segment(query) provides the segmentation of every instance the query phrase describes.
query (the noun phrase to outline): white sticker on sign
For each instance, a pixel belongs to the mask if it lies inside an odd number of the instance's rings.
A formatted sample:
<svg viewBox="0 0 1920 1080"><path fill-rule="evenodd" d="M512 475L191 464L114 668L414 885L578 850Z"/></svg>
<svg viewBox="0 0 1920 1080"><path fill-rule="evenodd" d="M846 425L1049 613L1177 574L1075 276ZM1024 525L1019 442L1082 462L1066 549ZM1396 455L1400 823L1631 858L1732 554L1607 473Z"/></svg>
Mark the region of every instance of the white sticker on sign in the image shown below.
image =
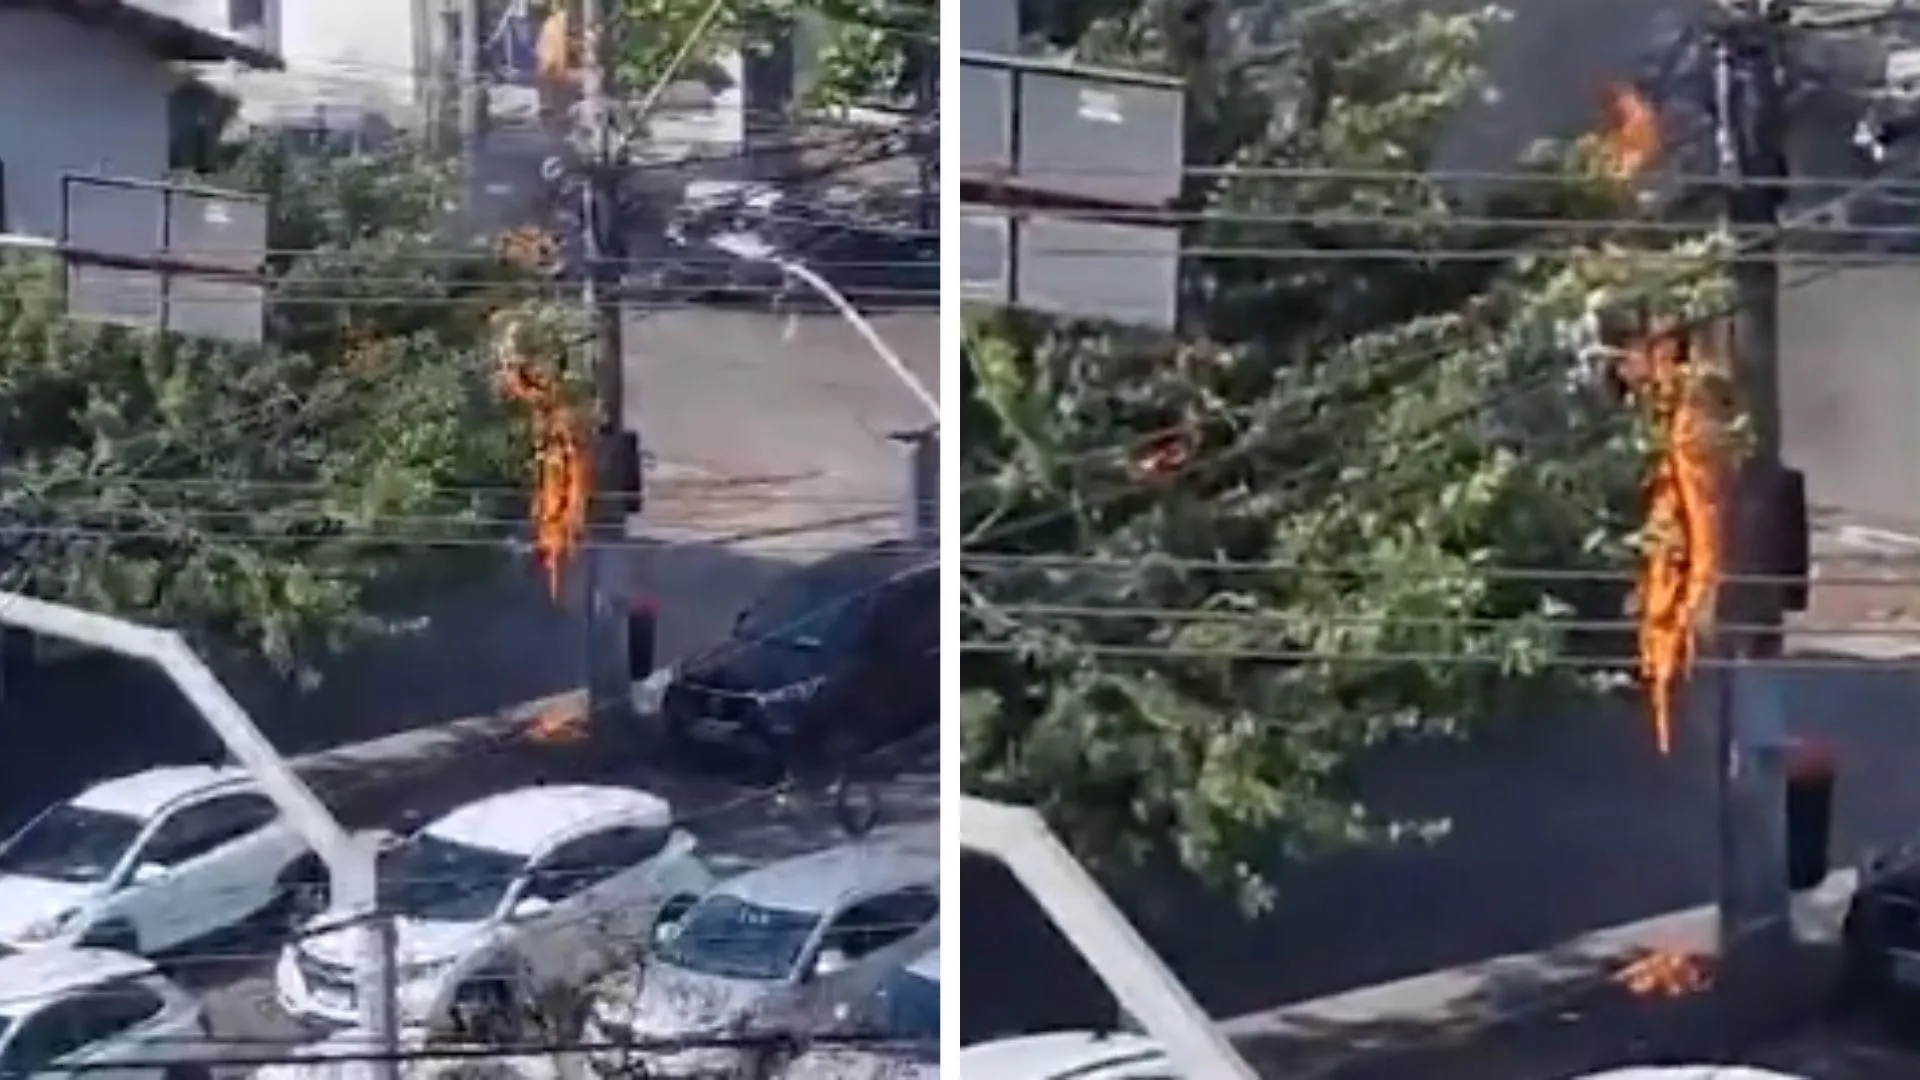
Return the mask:
<svg viewBox="0 0 1920 1080"><path fill-rule="evenodd" d="M1078 114L1084 119L1095 122L1118 124L1124 122L1118 94L1107 91L1085 89L1080 92Z"/></svg>

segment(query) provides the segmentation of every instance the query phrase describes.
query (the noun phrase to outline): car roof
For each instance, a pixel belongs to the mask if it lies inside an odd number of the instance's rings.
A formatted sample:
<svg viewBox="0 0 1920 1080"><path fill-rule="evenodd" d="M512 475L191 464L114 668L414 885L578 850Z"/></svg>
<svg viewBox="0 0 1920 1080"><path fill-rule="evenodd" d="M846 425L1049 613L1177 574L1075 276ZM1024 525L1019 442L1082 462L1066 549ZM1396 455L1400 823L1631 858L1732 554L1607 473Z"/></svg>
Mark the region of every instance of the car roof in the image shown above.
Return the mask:
<svg viewBox="0 0 1920 1080"><path fill-rule="evenodd" d="M533 855L591 825L622 820L662 829L673 825L672 806L662 797L641 790L613 785L557 784L531 786L495 793L460 806L422 828L437 838L522 855Z"/></svg>
<svg viewBox="0 0 1920 1080"><path fill-rule="evenodd" d="M144 819L179 799L215 788L250 781L249 773L239 767L193 764L162 766L96 783L70 799L73 805L87 809L123 814Z"/></svg>
<svg viewBox="0 0 1920 1080"><path fill-rule="evenodd" d="M0 957L0 1001L7 1002L0 1012L21 1012L19 1005L34 1007L74 991L106 983L155 974L157 967L146 958L126 953L96 948L43 948L29 950Z"/></svg>
<svg viewBox="0 0 1920 1080"><path fill-rule="evenodd" d="M775 862L723 881L713 891L760 906L819 914L828 913L849 897L917 885L937 886L939 875L937 833L931 826L913 826L876 831L861 840Z"/></svg>
<svg viewBox="0 0 1920 1080"><path fill-rule="evenodd" d="M1146 1036L1120 1032L1060 1031L995 1040L962 1047L958 1058L959 1073L964 1076L993 1076L1013 1080L1036 1080L1085 1075L1098 1076L1093 1070L1123 1066L1162 1066L1167 1062L1161 1045Z"/></svg>

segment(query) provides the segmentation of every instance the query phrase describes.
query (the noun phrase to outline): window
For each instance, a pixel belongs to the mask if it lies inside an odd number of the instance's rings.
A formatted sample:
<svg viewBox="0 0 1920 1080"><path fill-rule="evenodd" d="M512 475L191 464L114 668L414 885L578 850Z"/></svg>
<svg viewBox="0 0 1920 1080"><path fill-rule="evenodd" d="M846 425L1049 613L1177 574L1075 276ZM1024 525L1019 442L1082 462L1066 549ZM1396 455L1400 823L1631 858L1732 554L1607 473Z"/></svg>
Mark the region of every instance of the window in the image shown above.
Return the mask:
<svg viewBox="0 0 1920 1080"><path fill-rule="evenodd" d="M0 851L0 871L25 876L88 884L105 881L140 834L143 823L132 817L60 802L48 810L15 835Z"/></svg>
<svg viewBox="0 0 1920 1080"><path fill-rule="evenodd" d="M931 889L915 887L881 895L853 905L843 911L826 933L822 947L839 949L850 958L858 958L903 940L924 926L938 914L938 897Z"/></svg>
<svg viewBox="0 0 1920 1080"><path fill-rule="evenodd" d="M155 830L142 852L142 861L172 867L202 856L267 825L276 815L273 805L261 794L246 792L219 796L178 809Z"/></svg>
<svg viewBox="0 0 1920 1080"><path fill-rule="evenodd" d="M102 985L86 995L59 1000L20 1022L20 1029L9 1043L0 1066L0 1075L33 1075L90 1046L115 1037L156 1017L166 1004L152 989L135 981Z"/></svg>
<svg viewBox="0 0 1920 1080"><path fill-rule="evenodd" d="M581 837L563 845L544 858L536 873L532 891L543 899L558 902L591 888L657 854L664 848L670 835L669 829L622 826Z"/></svg>
<svg viewBox="0 0 1920 1080"><path fill-rule="evenodd" d="M239 31L263 26L266 20L266 12L267 0L228 0L228 22L230 30Z"/></svg>
<svg viewBox="0 0 1920 1080"><path fill-rule="evenodd" d="M166 1002L151 988L138 982L129 981L112 984L98 988L83 999L85 1007L81 1022L87 1045L112 1039L146 1023L161 1014Z"/></svg>

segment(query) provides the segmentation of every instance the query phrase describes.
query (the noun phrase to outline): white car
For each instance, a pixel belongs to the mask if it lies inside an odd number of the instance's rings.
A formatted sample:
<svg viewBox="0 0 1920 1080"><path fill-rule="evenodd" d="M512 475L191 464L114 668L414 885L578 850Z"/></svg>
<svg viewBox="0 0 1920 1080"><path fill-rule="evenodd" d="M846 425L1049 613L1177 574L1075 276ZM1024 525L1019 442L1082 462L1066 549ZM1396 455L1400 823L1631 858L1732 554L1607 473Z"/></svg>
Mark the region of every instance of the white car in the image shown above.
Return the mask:
<svg viewBox="0 0 1920 1080"><path fill-rule="evenodd" d="M833 1027L844 1007L867 1001L881 981L938 942L939 868L937 832L929 826L875 831L859 841L777 862L722 882L677 920L663 924L643 973L604 986L589 1012L586 1041L616 1047L594 1057L595 1070L608 1077L630 1075L630 1055L640 1055L652 1076L703 1075L739 1067L742 1052L726 1046L701 1045L702 1040L751 1034L789 1034L798 1038Z"/></svg>
<svg viewBox="0 0 1920 1080"><path fill-rule="evenodd" d="M958 1072L968 1080L1188 1080L1176 1070L1157 1042L1143 1035L1120 1032L1060 1031L1001 1039L962 1047L957 1060Z"/></svg>
<svg viewBox="0 0 1920 1080"><path fill-rule="evenodd" d="M0 958L0 1076L36 1080L58 1080L109 1077L119 1080L200 1080L210 1073L194 1059L206 1057L213 1048L203 1012L197 1001L159 973L151 961L130 954L96 949L41 949Z"/></svg>
<svg viewBox="0 0 1920 1080"><path fill-rule="evenodd" d="M280 905L291 906L324 883L324 870L270 801L241 769L203 765L164 766L96 784L72 798L45 809L0 846L0 943L16 949L53 944L80 944L147 954L170 949L243 924Z"/></svg>
<svg viewBox="0 0 1920 1080"><path fill-rule="evenodd" d="M396 914L400 1019L438 1031L477 1015L495 1023L508 1010L557 986L577 986L624 962L649 939L659 912L677 897L685 905L710 887L714 877L695 852L696 838L675 825L671 805L656 795L620 786L554 785L517 788L458 807L382 853L380 868L381 907ZM332 912L320 914L282 952L274 974L281 1007L294 1016L343 1025L357 1022L359 934Z"/></svg>

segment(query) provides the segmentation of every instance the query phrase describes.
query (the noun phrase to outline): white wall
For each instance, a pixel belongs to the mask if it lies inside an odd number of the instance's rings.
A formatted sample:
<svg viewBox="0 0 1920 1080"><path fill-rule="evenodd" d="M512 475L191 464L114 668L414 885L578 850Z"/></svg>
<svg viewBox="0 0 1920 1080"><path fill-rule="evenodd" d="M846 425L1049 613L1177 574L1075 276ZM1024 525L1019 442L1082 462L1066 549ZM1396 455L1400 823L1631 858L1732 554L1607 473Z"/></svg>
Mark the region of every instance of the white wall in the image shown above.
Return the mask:
<svg viewBox="0 0 1920 1080"><path fill-rule="evenodd" d="M421 81L419 63L429 39L415 13L436 6L414 0L264 0L266 31L256 43L283 56L287 70L272 72L230 69L209 73L209 80L239 93L245 120L265 124L311 124L324 118L330 127L357 127L357 116L372 113L400 127L416 119ZM229 0L139 0L143 5L218 33L235 34L242 29L229 23Z"/></svg>
<svg viewBox="0 0 1920 1080"><path fill-rule="evenodd" d="M82 27L78 23L38 10L0 9L0 166L4 166L7 225L13 231L53 237L59 230L62 175L79 172L162 180L168 165L169 135L167 98L175 79L172 71L128 38Z"/></svg>

